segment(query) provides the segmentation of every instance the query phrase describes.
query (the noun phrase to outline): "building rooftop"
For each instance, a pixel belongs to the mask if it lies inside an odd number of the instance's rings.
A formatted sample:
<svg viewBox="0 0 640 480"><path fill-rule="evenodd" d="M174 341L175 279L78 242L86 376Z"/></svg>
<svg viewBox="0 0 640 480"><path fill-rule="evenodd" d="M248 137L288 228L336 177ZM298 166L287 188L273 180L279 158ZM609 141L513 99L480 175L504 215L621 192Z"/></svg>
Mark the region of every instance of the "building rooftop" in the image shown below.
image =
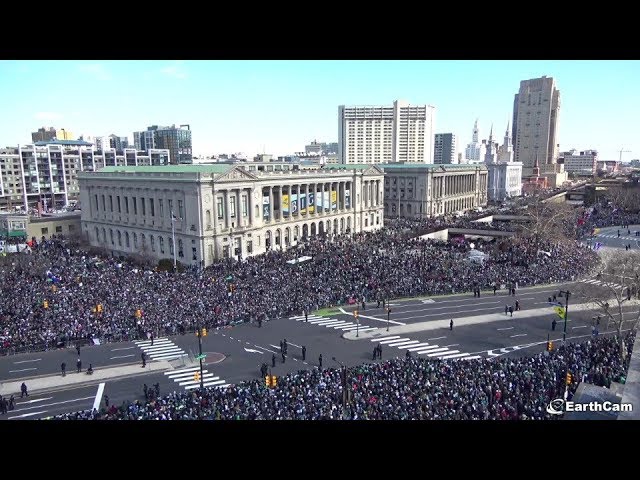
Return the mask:
<svg viewBox="0 0 640 480"><path fill-rule="evenodd" d="M378 166L384 169L403 169L407 168L411 169L426 168L443 168L447 170L466 169L471 168L475 168L479 166L487 166L484 164L434 164L412 163L394 163L390 164L378 164Z"/></svg>
<svg viewBox="0 0 640 480"><path fill-rule="evenodd" d="M362 171L360 170L365 170L373 166L383 166L379 164L328 164L323 167L324 170L357 170Z"/></svg>
<svg viewBox="0 0 640 480"><path fill-rule="evenodd" d="M108 166L98 170L98 172L111 173L196 173L224 173L235 166L231 164L201 164L197 165L177 165L155 166Z"/></svg>
<svg viewBox="0 0 640 480"><path fill-rule="evenodd" d="M55 140L43 141L35 142L34 145L39 146L53 145L74 146L91 146L94 144L83 140L59 140L53 139Z"/></svg>

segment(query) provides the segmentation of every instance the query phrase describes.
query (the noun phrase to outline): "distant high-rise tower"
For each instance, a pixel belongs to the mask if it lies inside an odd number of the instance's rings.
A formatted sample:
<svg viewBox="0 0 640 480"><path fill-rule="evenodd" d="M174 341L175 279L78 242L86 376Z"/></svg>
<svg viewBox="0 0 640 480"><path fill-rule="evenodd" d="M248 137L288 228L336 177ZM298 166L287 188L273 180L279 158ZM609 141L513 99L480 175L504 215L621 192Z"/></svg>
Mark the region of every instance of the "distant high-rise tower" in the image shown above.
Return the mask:
<svg viewBox="0 0 640 480"><path fill-rule="evenodd" d="M533 175L534 166L537 162L541 173L551 172L555 170L546 166L555 164L558 156L557 128L560 105L560 94L552 77L544 77L521 81L519 92L515 95L514 102L513 128L514 160L523 163L523 176Z"/></svg>
<svg viewBox="0 0 640 480"><path fill-rule="evenodd" d="M173 164L189 164L193 163L192 150L192 137L189 125L171 126L159 126L155 125L147 128L147 131L141 132L134 132L134 141L136 148L143 147L142 150L149 150L150 148L163 149L168 149L170 152L170 162Z"/></svg>
<svg viewBox="0 0 640 480"><path fill-rule="evenodd" d="M451 164L458 163L457 152L456 135L452 133L439 133L435 135L433 164Z"/></svg>
<svg viewBox="0 0 640 480"><path fill-rule="evenodd" d="M341 163L387 163L396 162L419 163L429 163L433 160L434 124L434 115L435 107L428 105L412 105L404 101L395 101L393 106L339 106L339 132L338 152Z"/></svg>
<svg viewBox="0 0 640 480"><path fill-rule="evenodd" d="M36 132L32 132L32 142L50 141L55 139L60 140L74 140L72 132L62 129L57 130L52 127L47 128L43 127Z"/></svg>
<svg viewBox="0 0 640 480"><path fill-rule="evenodd" d="M467 145L465 151L465 158L469 163L469 161L476 162L483 162L485 154L485 145L479 142L479 136L478 119L476 119L473 129L472 138L472 142Z"/></svg>

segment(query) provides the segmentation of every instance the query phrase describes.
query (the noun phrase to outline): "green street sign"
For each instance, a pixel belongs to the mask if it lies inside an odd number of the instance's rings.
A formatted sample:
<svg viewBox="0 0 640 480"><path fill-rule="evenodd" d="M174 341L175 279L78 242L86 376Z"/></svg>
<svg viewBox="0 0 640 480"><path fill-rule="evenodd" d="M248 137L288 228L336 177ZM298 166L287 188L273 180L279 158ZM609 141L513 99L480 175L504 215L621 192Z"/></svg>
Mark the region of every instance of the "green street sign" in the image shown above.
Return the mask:
<svg viewBox="0 0 640 480"><path fill-rule="evenodd" d="M202 354L195 357L196 360L205 359L206 357L206 355L204 354Z"/></svg>

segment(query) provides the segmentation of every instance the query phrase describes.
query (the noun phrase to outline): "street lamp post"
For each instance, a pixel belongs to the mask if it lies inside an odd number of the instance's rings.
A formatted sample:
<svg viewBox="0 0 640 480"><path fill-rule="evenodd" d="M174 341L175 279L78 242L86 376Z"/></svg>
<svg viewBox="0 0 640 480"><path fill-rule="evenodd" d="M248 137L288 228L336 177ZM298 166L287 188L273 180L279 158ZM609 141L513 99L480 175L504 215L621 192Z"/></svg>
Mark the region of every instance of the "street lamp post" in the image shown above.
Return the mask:
<svg viewBox="0 0 640 480"><path fill-rule="evenodd" d="M199 362L200 384L200 388L202 389L204 388L203 373L203 364L202 341L202 337L204 332L206 335L206 329L204 329L199 326L198 327L197 334L198 338L199 350Z"/></svg>
<svg viewBox="0 0 640 480"><path fill-rule="evenodd" d="M386 330L387 332L389 331L390 317L391 309L388 305L387 307L387 326Z"/></svg>
<svg viewBox="0 0 640 480"><path fill-rule="evenodd" d="M358 310L354 310L353 314L355 318L356 324L356 337L359 337L359 317Z"/></svg>
<svg viewBox="0 0 640 480"><path fill-rule="evenodd" d="M567 322L568 314L569 302L571 294L571 292L567 290L568 291L564 291L562 289L559 293L559 297L561 298L566 295L566 302L564 314L564 320L563 341L563 345L565 345L566 340Z"/></svg>

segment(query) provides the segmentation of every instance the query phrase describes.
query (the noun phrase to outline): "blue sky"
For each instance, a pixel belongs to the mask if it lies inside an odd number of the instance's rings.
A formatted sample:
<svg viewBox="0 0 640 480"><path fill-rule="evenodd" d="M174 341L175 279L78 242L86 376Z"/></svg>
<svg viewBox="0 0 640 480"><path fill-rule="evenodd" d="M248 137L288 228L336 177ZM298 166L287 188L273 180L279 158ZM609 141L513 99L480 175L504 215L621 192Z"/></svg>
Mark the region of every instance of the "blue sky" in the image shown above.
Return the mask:
<svg viewBox="0 0 640 480"><path fill-rule="evenodd" d="M311 140L338 141L337 111L340 104L390 104L396 99L436 106L436 132L455 132L463 145L471 141L472 122L479 117L480 138L487 138L492 122L500 140L512 115L513 98L521 80L547 75L554 77L561 94L559 125L560 150L598 149L601 159L619 159L619 149L632 151L622 155L623 161L640 157L639 121L640 99L637 88L640 70L640 61L263 61L0 61L0 100L4 113L2 146L30 143L30 133L43 125L64 128L78 135L107 135L112 133L132 139L132 132L156 124L191 124L194 154L245 152L248 156L263 151L277 155L302 151Z"/></svg>

